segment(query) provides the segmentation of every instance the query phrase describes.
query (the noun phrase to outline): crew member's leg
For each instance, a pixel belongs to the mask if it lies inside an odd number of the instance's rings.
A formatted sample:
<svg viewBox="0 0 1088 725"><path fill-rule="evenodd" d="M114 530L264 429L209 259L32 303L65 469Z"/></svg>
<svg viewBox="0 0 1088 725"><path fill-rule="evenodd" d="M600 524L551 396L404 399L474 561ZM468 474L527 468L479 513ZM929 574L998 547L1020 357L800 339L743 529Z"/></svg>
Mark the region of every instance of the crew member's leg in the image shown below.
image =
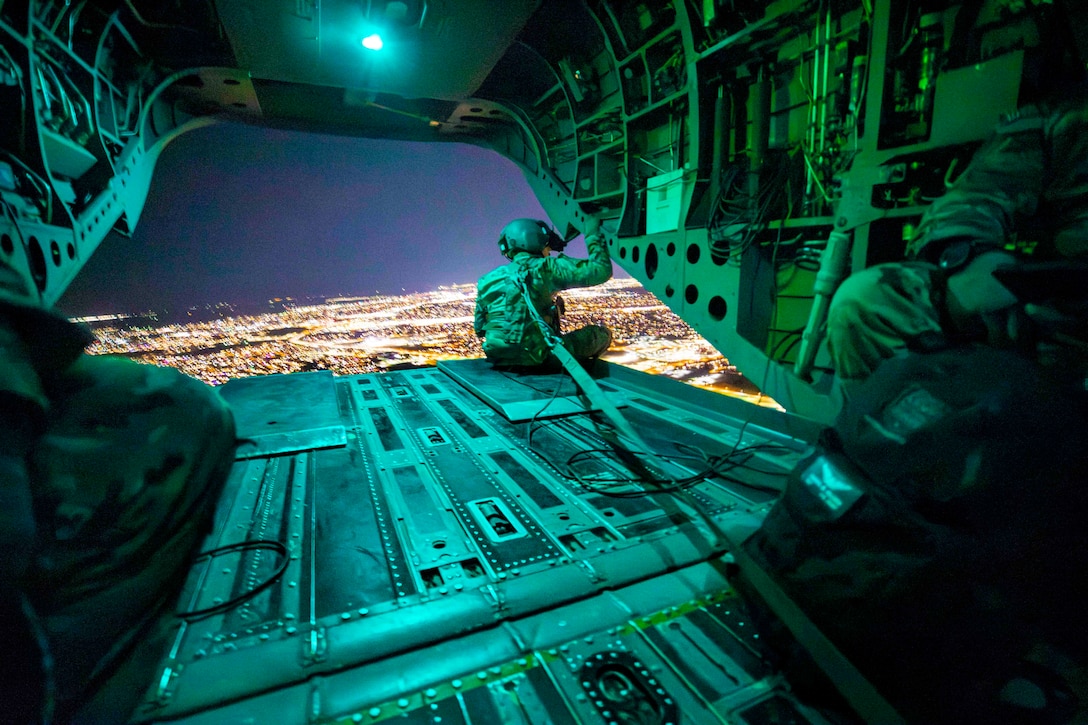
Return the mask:
<svg viewBox="0 0 1088 725"><path fill-rule="evenodd" d="M858 380L869 376L882 361L910 349L929 349L943 342L945 334L942 329L939 294L942 287L939 281L940 271L933 265L921 261L879 265L863 270L848 277L837 290L829 308L827 324L828 345L833 367L842 380Z"/></svg>
<svg viewBox="0 0 1088 725"><path fill-rule="evenodd" d="M565 334L561 335L562 342L569 352L576 358L580 360L586 360L598 357L606 351L612 342L612 333L607 327L596 325L589 325Z"/></svg>
<svg viewBox="0 0 1088 725"><path fill-rule="evenodd" d="M193 556L208 531L220 490L232 463L235 444L233 416L213 389L172 369L140 365L125 359L84 356L46 387L51 403L47 432L30 453L31 488L34 493L40 548L27 591L43 623L53 656L60 714L78 708L102 675L108 675L137 631L167 607L173 607Z"/></svg>

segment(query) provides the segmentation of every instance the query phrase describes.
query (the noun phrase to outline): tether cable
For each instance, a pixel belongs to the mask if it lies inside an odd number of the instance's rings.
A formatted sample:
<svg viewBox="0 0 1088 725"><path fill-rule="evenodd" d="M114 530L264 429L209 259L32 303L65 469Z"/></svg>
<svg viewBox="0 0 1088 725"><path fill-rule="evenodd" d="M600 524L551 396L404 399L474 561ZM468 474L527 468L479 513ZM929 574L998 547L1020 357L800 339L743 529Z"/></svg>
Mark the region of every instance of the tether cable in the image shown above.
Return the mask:
<svg viewBox="0 0 1088 725"><path fill-rule="evenodd" d="M205 608L177 613L178 617L187 621L195 620L225 612L254 597L269 587L285 573L290 559L286 546L282 543L274 540L259 539L237 542L203 552L194 560L194 564L204 560L210 560L229 553L268 550L273 551L281 556L281 561L275 572L255 587L224 602Z"/></svg>

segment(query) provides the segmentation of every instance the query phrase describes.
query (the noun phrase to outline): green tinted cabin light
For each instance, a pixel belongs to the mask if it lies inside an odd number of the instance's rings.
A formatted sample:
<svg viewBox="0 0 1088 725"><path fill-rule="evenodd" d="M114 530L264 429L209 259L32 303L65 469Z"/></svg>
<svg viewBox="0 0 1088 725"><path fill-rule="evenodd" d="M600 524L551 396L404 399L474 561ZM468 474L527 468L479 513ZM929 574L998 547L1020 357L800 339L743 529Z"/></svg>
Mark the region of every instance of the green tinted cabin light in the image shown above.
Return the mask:
<svg viewBox="0 0 1088 725"><path fill-rule="evenodd" d="M363 47L368 48L366 49L377 51L382 49L384 44L380 35L376 33L374 33L363 38L361 42Z"/></svg>

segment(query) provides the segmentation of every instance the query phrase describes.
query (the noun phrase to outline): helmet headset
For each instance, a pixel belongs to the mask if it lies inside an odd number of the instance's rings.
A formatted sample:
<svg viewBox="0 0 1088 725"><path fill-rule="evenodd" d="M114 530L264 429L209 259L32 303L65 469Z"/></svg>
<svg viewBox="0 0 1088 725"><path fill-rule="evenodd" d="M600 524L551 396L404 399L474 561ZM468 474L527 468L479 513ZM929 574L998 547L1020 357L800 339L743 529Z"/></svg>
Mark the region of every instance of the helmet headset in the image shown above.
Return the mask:
<svg viewBox="0 0 1088 725"><path fill-rule="evenodd" d="M509 222L501 233L498 244L500 251L506 258L511 259L518 251L524 251L536 255L540 255L546 247L556 251L562 251L567 242L561 238L544 221L525 218L521 218Z"/></svg>

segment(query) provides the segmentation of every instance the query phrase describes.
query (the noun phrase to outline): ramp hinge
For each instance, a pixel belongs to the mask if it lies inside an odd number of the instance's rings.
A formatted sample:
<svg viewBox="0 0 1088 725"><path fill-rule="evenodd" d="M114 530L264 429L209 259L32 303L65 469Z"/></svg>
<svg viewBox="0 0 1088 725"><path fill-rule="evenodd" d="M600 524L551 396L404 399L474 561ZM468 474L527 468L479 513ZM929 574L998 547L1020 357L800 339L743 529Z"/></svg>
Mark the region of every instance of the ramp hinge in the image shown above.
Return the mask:
<svg viewBox="0 0 1088 725"><path fill-rule="evenodd" d="M325 627L316 627L310 631L309 635L303 638L302 666L309 666L327 660L327 639Z"/></svg>

